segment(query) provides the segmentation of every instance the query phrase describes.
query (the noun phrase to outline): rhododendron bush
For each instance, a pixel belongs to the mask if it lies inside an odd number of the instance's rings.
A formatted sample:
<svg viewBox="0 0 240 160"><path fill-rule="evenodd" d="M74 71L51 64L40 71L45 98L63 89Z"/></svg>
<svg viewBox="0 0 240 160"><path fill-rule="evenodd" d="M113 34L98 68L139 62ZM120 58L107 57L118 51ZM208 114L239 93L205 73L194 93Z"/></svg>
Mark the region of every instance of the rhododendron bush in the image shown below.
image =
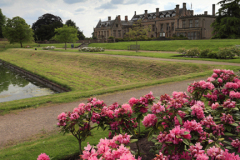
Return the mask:
<svg viewBox="0 0 240 160"><path fill-rule="evenodd" d="M84 159L89 159L93 160L102 159L107 160L122 159L136 159L126 146L130 141L130 137L133 139L140 139L140 122L149 130L149 139L156 143L152 148L156 154L155 160L172 159L195 159L199 160L216 159L239 159L240 147L240 115L239 111L240 93L240 81L233 71L216 69L211 77L204 81L194 82L187 87L189 94L182 92L173 92L171 96L166 94L161 96L157 102L151 92L139 99L131 98L127 104L119 105L117 102L109 106L105 105L103 101L98 100L94 98L89 99L88 104L81 104L71 112L67 113L61 113L58 117L58 124L62 132L71 132L78 140L80 139L79 143L91 134L92 125L89 123L96 123L99 128L110 130L108 139L101 139L96 148L88 144L81 156ZM136 157L140 155L138 142L136 142L138 150Z"/></svg>

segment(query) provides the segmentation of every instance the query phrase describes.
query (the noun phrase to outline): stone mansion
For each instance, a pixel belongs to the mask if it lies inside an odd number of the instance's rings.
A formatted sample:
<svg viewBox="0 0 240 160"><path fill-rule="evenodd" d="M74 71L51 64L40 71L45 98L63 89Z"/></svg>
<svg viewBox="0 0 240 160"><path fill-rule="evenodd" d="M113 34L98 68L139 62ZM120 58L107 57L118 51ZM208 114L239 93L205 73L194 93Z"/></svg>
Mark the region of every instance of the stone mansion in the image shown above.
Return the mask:
<svg viewBox="0 0 240 160"><path fill-rule="evenodd" d="M188 37L188 39L208 39L212 37L212 33L213 29L210 25L212 24L215 19L215 4L212 5L212 13L210 16L206 10L204 14L194 15L194 11L186 9L186 3L184 3L181 9L178 4L175 8L171 10L159 11L159 8L156 8L156 12L150 13L146 9L144 14L137 14L136 11L131 20L128 20L128 16L125 16L125 20L121 20L120 14L113 20L109 16L107 21L101 21L100 19L94 31L94 36L98 39L106 39L111 36L118 38L124 38L124 36L129 30L132 26L137 20L142 20L142 25L151 27L151 31L148 33L148 37L154 38L155 37L172 37L174 34L178 36L182 35Z"/></svg>

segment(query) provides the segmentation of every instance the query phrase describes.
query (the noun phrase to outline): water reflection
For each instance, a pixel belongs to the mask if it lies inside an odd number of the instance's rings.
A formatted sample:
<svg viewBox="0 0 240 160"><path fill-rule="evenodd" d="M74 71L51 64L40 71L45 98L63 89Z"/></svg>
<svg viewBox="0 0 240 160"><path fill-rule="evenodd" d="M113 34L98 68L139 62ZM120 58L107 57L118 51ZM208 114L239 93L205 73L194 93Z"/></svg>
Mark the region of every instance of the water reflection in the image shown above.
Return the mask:
<svg viewBox="0 0 240 160"><path fill-rule="evenodd" d="M19 74L16 73L4 67L0 64L0 102L10 101L14 100L27 98L39 96L54 94L54 91L43 86L42 85L30 80L25 78Z"/></svg>

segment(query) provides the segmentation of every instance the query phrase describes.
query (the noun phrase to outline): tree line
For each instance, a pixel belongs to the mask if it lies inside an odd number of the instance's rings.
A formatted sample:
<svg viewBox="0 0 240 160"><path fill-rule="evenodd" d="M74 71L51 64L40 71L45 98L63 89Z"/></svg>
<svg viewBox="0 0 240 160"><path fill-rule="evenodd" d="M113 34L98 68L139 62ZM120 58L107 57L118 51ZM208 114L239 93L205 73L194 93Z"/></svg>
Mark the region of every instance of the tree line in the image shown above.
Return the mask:
<svg viewBox="0 0 240 160"><path fill-rule="evenodd" d="M20 43L21 47L24 42L27 42L35 40L36 41L52 40L56 40L60 42L74 42L78 40L82 40L86 39L82 31L77 27L75 22L70 19L65 22L65 24L62 23L62 19L59 17L48 13L43 15L39 17L37 21L33 23L32 27L26 23L26 21L22 18L18 16L11 19L4 16L0 8L0 38L7 38L10 43ZM59 35L65 34L65 37Z"/></svg>

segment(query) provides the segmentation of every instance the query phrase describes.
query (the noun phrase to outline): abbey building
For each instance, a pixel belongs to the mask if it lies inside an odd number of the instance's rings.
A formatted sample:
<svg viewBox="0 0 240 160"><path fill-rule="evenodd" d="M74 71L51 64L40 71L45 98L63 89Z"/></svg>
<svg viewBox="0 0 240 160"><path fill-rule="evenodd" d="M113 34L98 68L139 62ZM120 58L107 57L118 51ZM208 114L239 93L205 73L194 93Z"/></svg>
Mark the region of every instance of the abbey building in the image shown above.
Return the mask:
<svg viewBox="0 0 240 160"><path fill-rule="evenodd" d="M107 21L99 21L97 25L94 29L94 36L100 39L106 39L111 36L118 38L124 38L124 36L129 30L132 26L137 20L142 20L142 25L147 26L151 26L151 32L148 33L148 36L152 38L157 37L171 37L174 35L178 36L182 35L188 37L188 39L209 39L212 37L212 33L213 29L211 25L215 19L215 4L212 5L212 13L210 16L206 10L204 14L194 15L194 11L186 9L186 3L183 3L182 8L178 5L173 9L171 10L160 11L159 8L156 8L156 12L150 13L149 14L147 9L143 14L137 14L136 11L131 20L128 20L128 16L125 16L125 20L121 20L120 14L113 20L109 16Z"/></svg>

